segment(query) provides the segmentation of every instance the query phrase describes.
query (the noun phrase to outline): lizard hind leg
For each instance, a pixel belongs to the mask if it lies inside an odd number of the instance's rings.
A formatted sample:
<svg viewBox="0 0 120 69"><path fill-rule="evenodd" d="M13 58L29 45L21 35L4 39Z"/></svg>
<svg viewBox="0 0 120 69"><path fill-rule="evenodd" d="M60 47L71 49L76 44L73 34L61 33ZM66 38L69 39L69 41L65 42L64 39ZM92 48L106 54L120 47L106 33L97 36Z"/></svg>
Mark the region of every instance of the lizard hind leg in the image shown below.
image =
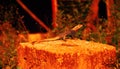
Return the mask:
<svg viewBox="0 0 120 69"><path fill-rule="evenodd" d="M66 37L65 35L62 39L62 40L66 41Z"/></svg>
<svg viewBox="0 0 120 69"><path fill-rule="evenodd" d="M67 36L67 38L74 39L76 34L76 32L75 31L71 31Z"/></svg>

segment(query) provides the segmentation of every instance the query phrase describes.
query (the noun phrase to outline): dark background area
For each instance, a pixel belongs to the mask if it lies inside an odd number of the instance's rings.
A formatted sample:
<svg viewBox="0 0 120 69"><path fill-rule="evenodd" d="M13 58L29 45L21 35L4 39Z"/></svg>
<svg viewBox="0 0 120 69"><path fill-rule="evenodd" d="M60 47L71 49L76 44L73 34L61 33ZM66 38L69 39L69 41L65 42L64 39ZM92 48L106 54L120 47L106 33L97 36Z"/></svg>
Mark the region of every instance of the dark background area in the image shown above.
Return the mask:
<svg viewBox="0 0 120 69"><path fill-rule="evenodd" d="M105 2L102 0L100 0L98 7L99 7L98 13L98 17L101 18L103 18L107 20L107 10Z"/></svg>
<svg viewBox="0 0 120 69"><path fill-rule="evenodd" d="M51 4L51 0L20 0L36 15L36 16L41 20L50 28L52 28L51 24L52 22L52 13ZM24 16L23 20L26 27L29 31L30 33L45 32L47 31L39 25L26 11L22 9L22 7L15 1L17 0L0 0L0 4L4 6L5 7L11 5L9 4L14 4L18 7L19 11L18 9L20 15L23 15Z"/></svg>
<svg viewBox="0 0 120 69"><path fill-rule="evenodd" d="M52 18L51 2L51 0L23 0L22 2L34 13L38 18L39 16L39 20L40 19L50 28L51 28ZM19 6L20 8L20 13L24 15L26 17L24 19L26 27L33 33L36 32L34 33L39 32L45 32L45 29L44 29L34 20Z"/></svg>

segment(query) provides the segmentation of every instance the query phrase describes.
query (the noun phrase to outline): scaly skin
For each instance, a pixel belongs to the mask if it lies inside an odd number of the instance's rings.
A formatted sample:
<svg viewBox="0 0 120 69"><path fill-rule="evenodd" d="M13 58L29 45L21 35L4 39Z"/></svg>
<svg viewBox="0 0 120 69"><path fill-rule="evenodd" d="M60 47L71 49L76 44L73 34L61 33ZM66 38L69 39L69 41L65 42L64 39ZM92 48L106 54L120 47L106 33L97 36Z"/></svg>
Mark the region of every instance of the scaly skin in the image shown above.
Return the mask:
<svg viewBox="0 0 120 69"><path fill-rule="evenodd" d="M77 25L70 30L64 32L60 34L55 37L47 39L42 40L39 42L43 42L46 41L44 42L49 41L53 41L62 39L66 39L64 38L68 35L71 35L78 31L83 25L79 24Z"/></svg>

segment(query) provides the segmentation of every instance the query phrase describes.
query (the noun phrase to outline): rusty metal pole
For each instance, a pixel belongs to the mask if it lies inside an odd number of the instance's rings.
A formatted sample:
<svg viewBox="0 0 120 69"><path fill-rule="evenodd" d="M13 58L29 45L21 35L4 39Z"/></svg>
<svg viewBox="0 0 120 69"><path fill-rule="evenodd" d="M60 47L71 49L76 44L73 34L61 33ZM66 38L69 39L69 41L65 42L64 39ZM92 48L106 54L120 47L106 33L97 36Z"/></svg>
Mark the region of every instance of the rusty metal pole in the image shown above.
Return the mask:
<svg viewBox="0 0 120 69"><path fill-rule="evenodd" d="M52 6L52 24L53 28L55 28L59 25L56 23L57 15L57 0L51 0Z"/></svg>

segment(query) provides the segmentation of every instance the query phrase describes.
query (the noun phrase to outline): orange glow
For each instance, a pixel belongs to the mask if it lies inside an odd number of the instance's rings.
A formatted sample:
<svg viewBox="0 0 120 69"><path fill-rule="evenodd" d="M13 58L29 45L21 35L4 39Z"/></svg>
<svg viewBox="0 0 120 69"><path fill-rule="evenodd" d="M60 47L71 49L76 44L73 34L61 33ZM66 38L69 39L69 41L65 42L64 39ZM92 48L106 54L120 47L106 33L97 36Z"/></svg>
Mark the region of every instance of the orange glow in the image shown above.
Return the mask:
<svg viewBox="0 0 120 69"><path fill-rule="evenodd" d="M36 42L40 40L45 39L47 36L47 32L46 34L44 33L36 33L34 34L28 34L28 41L31 42L35 42L36 40Z"/></svg>

